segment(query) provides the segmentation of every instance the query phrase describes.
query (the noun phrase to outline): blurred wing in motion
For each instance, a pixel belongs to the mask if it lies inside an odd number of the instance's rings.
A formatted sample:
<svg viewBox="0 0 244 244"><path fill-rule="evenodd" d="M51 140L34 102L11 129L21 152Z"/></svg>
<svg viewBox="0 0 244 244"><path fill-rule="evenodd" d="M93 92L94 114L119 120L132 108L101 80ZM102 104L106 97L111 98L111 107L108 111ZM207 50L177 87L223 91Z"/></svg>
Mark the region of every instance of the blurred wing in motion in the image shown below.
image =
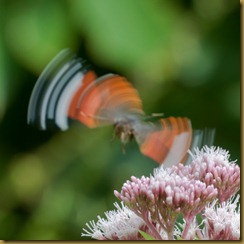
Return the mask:
<svg viewBox="0 0 244 244"><path fill-rule="evenodd" d="M62 51L49 63L40 76L37 81L32 92L28 109L27 122L43 130L54 128L57 128L61 130L65 130L69 128L68 121L68 114L70 105L78 89L79 90L85 85L95 80L96 76L94 72L89 70L89 67L85 60L76 57L67 49Z"/></svg>
<svg viewBox="0 0 244 244"><path fill-rule="evenodd" d="M162 119L157 123L144 123L141 125L135 126L135 137L140 147L141 152L145 155L151 158L157 162L157 163L162 164L166 167L168 167L181 162L184 162L187 152L190 147L192 138L192 132L191 123L188 118L176 117L171 117Z"/></svg>
<svg viewBox="0 0 244 244"><path fill-rule="evenodd" d="M190 147L190 151L192 152L195 150L193 149L197 147L200 149L204 146L206 145L210 147L211 146L213 145L214 141L215 133L215 129L211 128L204 128L206 129L198 130L193 130L193 135L192 142ZM186 165L191 163L192 161L192 159L190 155L188 155L188 156L185 163Z"/></svg>
<svg viewBox="0 0 244 244"><path fill-rule="evenodd" d="M119 121L127 118L131 114L140 115L144 114L142 108L142 104L141 100L137 91L125 78L118 75L110 74L103 76L99 78L94 82L89 84L86 89L77 94L77 102L75 102L76 106L76 112L69 115L72 117L79 120L86 125L91 128L99 126L106 124L113 124Z"/></svg>
<svg viewBox="0 0 244 244"><path fill-rule="evenodd" d="M62 130L66 130L69 126L69 122L68 118L78 120L87 126L91 128L107 124L112 124L121 119L129 116L130 113L143 114L142 107L142 103L137 91L125 78L117 75L109 74L96 79L96 74L90 70L88 65L85 60L78 58L67 49L65 49L58 54L48 65L41 74L32 92L29 104L27 120L29 124L36 126L43 130L55 128Z"/></svg>

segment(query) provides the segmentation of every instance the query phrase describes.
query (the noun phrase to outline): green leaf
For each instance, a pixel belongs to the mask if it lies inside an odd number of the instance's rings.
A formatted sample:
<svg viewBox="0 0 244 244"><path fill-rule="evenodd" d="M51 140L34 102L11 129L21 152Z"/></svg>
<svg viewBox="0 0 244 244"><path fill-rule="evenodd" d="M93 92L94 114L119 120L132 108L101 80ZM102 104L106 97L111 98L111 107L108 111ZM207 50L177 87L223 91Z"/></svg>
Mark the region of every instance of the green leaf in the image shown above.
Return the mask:
<svg viewBox="0 0 244 244"><path fill-rule="evenodd" d="M147 233L143 231L139 230L140 234L146 239L144 240L155 240L154 237L153 237Z"/></svg>

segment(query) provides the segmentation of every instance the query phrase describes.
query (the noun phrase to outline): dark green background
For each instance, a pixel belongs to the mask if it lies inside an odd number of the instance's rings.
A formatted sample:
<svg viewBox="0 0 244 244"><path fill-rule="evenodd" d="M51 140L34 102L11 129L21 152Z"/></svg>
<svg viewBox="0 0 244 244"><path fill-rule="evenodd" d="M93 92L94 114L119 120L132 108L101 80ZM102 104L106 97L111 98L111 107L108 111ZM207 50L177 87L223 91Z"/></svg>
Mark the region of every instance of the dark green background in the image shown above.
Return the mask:
<svg viewBox="0 0 244 244"><path fill-rule="evenodd" d="M138 176L149 175L157 165L151 160L140 154L136 143L128 144L126 154L122 155L120 141L111 141L113 133L112 126L91 130L82 125L74 125L68 132L43 132L26 125L27 106L31 91L40 73L48 62L62 49L68 47L89 60L100 74L114 72L126 76L138 90L143 101L145 113L162 112L167 116L187 116L192 119L193 128L215 127L216 131L215 145L230 151L232 160L240 160L240 10L239 1L229 0L89 0L16 1L1 0L0 5L0 195L0 239L15 239L48 240L60 239L81 240L80 233L87 222L105 211L112 209L116 199L113 194L114 189L120 190L123 183L133 175Z"/></svg>

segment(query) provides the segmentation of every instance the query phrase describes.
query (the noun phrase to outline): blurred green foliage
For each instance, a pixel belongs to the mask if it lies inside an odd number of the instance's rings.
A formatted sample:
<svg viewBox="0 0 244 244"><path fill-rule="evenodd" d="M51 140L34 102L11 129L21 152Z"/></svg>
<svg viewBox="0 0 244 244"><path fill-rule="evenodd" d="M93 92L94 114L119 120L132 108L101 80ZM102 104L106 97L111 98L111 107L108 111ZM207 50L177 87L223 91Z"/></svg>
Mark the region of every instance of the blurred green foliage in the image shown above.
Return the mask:
<svg viewBox="0 0 244 244"><path fill-rule="evenodd" d="M192 119L193 128L216 127L215 145L229 150L233 160L240 160L240 10L239 1L214 0L210 1L202 0L64 0L38 0L34 1L28 0L17 1L11 0L0 0L0 7L0 185L1 198L0 205L0 239L11 239L51 240L58 239L80 240L80 232L87 222L107 210L113 209L114 196L113 189L119 190L124 182L132 176L149 175L157 165L151 160L140 154L136 143L128 144L125 156L121 151L121 144L117 141L111 141L113 130L109 127L91 130L81 125L75 125L66 132L42 132L25 124L29 96L38 76L45 66L61 49L69 47L92 63L100 73L113 72L126 76L138 90L143 100L146 113L162 112L167 116L187 116Z"/></svg>

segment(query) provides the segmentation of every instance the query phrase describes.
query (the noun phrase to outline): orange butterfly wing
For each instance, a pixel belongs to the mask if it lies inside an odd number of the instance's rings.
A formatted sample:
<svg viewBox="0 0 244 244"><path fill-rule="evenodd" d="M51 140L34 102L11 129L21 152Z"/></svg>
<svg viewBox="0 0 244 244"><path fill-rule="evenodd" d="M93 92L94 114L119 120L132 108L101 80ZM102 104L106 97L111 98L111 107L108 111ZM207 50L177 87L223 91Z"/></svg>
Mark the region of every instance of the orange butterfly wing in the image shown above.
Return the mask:
<svg viewBox="0 0 244 244"><path fill-rule="evenodd" d="M27 120L29 124L36 126L42 130L53 129L67 130L69 127L68 113L73 114L73 110L74 104L78 97L74 97L77 92L81 90L91 82L95 80L96 76L94 72L90 70L90 66L84 59L78 58L68 49L64 49L53 58L45 68L39 77L33 89L30 99L28 107Z"/></svg>
<svg viewBox="0 0 244 244"><path fill-rule="evenodd" d="M187 151L191 145L192 133L191 123L188 118L174 117L168 117L160 120L158 125L152 124L145 125L145 128L140 129L137 132L136 138L139 145L142 153L156 161L157 163L162 164L167 167L184 161Z"/></svg>
<svg viewBox="0 0 244 244"><path fill-rule="evenodd" d="M113 124L117 120L124 115L128 113L132 113L143 114L142 105L141 100L137 91L125 78L118 75L110 74L101 77L94 81L89 83L77 92L70 108L69 116L73 118L78 120L87 126L92 128L106 124Z"/></svg>
<svg viewBox="0 0 244 244"><path fill-rule="evenodd" d="M94 83L95 78L96 80L96 75L93 71L89 71L84 77L80 87L77 90L72 100L69 108L68 115L71 118L76 119L77 117L77 104L80 98L81 94L83 94L85 89L91 84Z"/></svg>

